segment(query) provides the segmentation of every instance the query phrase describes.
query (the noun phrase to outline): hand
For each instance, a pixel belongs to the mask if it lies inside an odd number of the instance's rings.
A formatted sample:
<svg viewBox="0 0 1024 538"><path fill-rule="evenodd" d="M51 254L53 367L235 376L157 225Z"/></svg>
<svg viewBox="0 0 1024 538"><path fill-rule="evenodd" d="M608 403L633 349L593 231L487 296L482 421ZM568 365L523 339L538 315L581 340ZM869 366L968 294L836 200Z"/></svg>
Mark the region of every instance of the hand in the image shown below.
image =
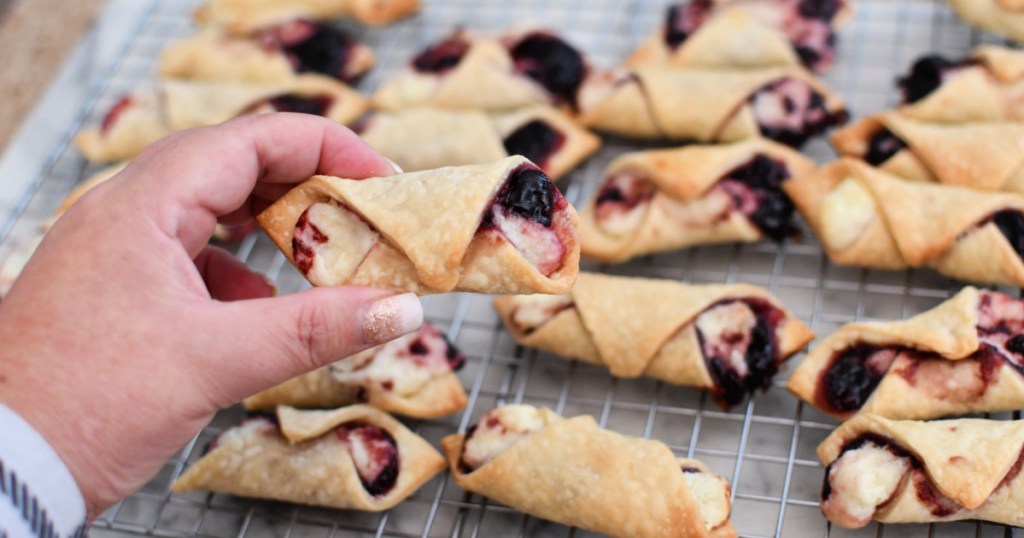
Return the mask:
<svg viewBox="0 0 1024 538"><path fill-rule="evenodd" d="M196 129L169 136L139 155L124 171L87 194L56 223L0 307L0 400L40 431L64 460L79 485L91 517L143 485L222 408L280 382L418 328L423 314L417 297L363 288L321 288L272 299L273 287L225 251L206 245L218 221L231 224L246 222L299 181L318 173L356 178L394 174L394 166L345 128L313 115L277 114L241 118L220 126Z"/></svg>

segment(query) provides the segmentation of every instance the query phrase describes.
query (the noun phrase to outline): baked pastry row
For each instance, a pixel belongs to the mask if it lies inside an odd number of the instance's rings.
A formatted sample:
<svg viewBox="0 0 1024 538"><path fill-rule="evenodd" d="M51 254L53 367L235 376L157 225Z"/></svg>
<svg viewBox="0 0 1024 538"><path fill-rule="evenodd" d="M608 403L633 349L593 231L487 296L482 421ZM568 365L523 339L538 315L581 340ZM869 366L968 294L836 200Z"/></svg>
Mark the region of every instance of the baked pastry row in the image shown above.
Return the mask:
<svg viewBox="0 0 1024 538"><path fill-rule="evenodd" d="M221 29L232 34L249 34L275 24L296 19L327 20L341 18L351 18L366 25L385 25L419 11L419 0L208 0L207 4L197 10L195 16L198 21L207 26Z"/></svg>

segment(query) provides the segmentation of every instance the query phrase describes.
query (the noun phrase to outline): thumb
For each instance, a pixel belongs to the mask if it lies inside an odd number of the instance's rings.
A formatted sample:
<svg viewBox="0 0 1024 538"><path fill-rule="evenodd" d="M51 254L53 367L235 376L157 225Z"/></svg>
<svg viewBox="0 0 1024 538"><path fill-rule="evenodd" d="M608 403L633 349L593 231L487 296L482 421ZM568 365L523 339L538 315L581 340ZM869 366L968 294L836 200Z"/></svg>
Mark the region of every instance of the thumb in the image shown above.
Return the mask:
<svg viewBox="0 0 1024 538"><path fill-rule="evenodd" d="M359 287L315 288L287 296L225 303L212 303L212 319L206 320L206 330L196 332L214 341L200 343L206 348L197 355L210 364L200 364L206 381L213 384L208 394L219 407L224 407L289 379L416 330L423 322L422 305L414 294L395 295L391 292ZM211 325L220 329L209 331Z"/></svg>

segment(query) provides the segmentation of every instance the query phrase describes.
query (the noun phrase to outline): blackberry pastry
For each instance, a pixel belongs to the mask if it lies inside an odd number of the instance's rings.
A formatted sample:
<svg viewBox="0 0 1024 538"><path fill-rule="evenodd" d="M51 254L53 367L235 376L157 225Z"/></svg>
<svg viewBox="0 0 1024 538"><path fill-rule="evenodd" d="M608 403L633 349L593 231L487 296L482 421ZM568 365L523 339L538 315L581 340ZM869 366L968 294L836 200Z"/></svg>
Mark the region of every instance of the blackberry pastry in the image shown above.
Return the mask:
<svg viewBox="0 0 1024 538"><path fill-rule="evenodd" d="M1024 3L1019 0L949 0L949 3L957 14L968 24L999 35L1007 37L1019 43L1024 43Z"/></svg>
<svg viewBox="0 0 1024 538"><path fill-rule="evenodd" d="M738 404L758 389L767 389L779 366L813 339L811 331L764 289L747 285L687 285L672 281L609 276L582 272L569 295L504 296L495 299L495 306L508 330L520 345L538 348L560 356L607 367L613 376L627 378L649 376L675 385L696 387L708 391L725 408Z"/></svg>
<svg viewBox="0 0 1024 538"><path fill-rule="evenodd" d="M649 253L667 251L702 244L742 241L747 242L768 238L779 241L789 235L793 229L790 223L794 207L780 186L791 177L810 173L815 167L813 162L787 147L760 138L730 145L686 147L624 154L610 164L591 201L581 215L581 247L583 257L608 262L618 262Z"/></svg>
<svg viewBox="0 0 1024 538"><path fill-rule="evenodd" d="M600 428L591 416L581 416L565 419L544 408L539 409L526 405L509 405L491 410L464 434L448 436L442 440L454 482L464 489L490 498L536 517L620 538L731 537L737 536L729 519L731 508L731 491L729 483L697 460L677 459L666 445L658 441L627 436Z"/></svg>
<svg viewBox="0 0 1024 538"><path fill-rule="evenodd" d="M377 113L359 125L360 134L365 141L407 171L425 170L445 166L476 164L494 161L512 155L521 155L529 159L554 180L558 179L600 148L601 139L581 127L570 117L550 107L537 105L509 112L488 114L479 111L432 108L418 108L389 113Z"/></svg>
<svg viewBox="0 0 1024 538"><path fill-rule="evenodd" d="M414 58L407 69L378 88L373 95L373 102L379 109L392 110L421 106L468 109L504 110L539 104L544 104L576 109L579 90L590 69L583 55L574 47L548 30L527 30L509 33L496 38L471 35L460 30L428 47Z"/></svg>
<svg viewBox="0 0 1024 538"><path fill-rule="evenodd" d="M851 10L845 0L692 0L669 5L663 26L640 46L627 61L629 67L668 65L679 67L742 68L801 65L818 72L827 71L834 63L836 52L835 26L847 18Z"/></svg>
<svg viewBox="0 0 1024 538"><path fill-rule="evenodd" d="M821 509L826 518L834 524L847 528L860 528L874 520L884 523L925 523L966 520L989 521L1014 526L1024 525L1024 513L1021 509L1021 500L1024 496L1024 481L1020 474L1024 443L1024 422L967 419L926 422L892 420L872 415L860 415L843 424L818 447L818 456L827 469L821 500Z"/></svg>
<svg viewBox="0 0 1024 538"><path fill-rule="evenodd" d="M133 92L120 100L108 111L100 126L85 129L75 137L75 146L92 162L106 162L129 159L165 135L192 127L214 125L244 114L275 112L299 112L323 116L343 124L355 121L367 108L367 101L351 88L335 80L316 75L303 75L286 83L271 85L213 84L199 82L165 81L153 88Z"/></svg>
<svg viewBox="0 0 1024 538"><path fill-rule="evenodd" d="M831 141L841 155L858 158L882 170L907 179L965 187L978 190L1024 192L1024 124L1017 122L996 122L957 124L924 123L897 113L884 113L865 118L835 134Z"/></svg>
<svg viewBox="0 0 1024 538"><path fill-rule="evenodd" d="M454 291L489 293L565 293L571 288L579 266L578 219L575 211L543 172L523 157L514 156L489 164L442 168L387 177L356 180L315 176L298 186L257 217L259 222L290 261L316 286L359 285L427 294Z"/></svg>
<svg viewBox="0 0 1024 538"><path fill-rule="evenodd" d="M296 19L262 29L250 36L231 36L216 30L205 30L191 37L169 45L161 54L159 72L162 77L212 81L266 84L285 82L300 74L313 73L351 83L372 67L375 59L372 50L335 29L318 22Z"/></svg>
<svg viewBox="0 0 1024 538"><path fill-rule="evenodd" d="M927 56L918 60L907 75L898 80L898 84L903 96L903 105L897 110L906 116L925 122L958 123L993 121L1024 121L1024 51L995 46L982 46L975 49L970 57L954 61L940 56Z"/></svg>
<svg viewBox="0 0 1024 538"><path fill-rule="evenodd" d="M258 416L224 432L211 444L206 454L182 474L172 485L172 492L179 493L200 490L325 507L369 511L383 511L400 503L444 468L444 460L430 444L388 415L370 406L357 405L334 410L301 411L286 407L278 408L277 417Z"/></svg>
<svg viewBox="0 0 1024 538"><path fill-rule="evenodd" d="M843 102L810 73L799 67L741 70L643 68L632 71L619 71L589 78L581 93L580 115L583 125L605 132L634 138L702 142L730 142L761 136L795 147L830 127L844 123L847 117Z"/></svg>
<svg viewBox="0 0 1024 538"><path fill-rule="evenodd" d="M813 348L790 378L787 388L802 400L838 418L845 419L857 413L868 413L895 419L928 419L948 416L1024 409L1024 301L996 292L967 287L954 297L932 309L906 320L889 322L863 322L844 325Z"/></svg>
<svg viewBox="0 0 1024 538"><path fill-rule="evenodd" d="M242 404L249 410L272 409L281 405L300 408L331 408L354 403L365 403L387 412L417 418L434 418L461 410L466 405L466 394L454 372L463 365L465 358L438 330L428 323L424 323L419 330L378 347L357 354L288 381L245 399Z"/></svg>
<svg viewBox="0 0 1024 538"><path fill-rule="evenodd" d="M888 269L928 266L951 278L984 283L1024 286L1024 197L1018 194L984 192L944 185L905 181L853 159L844 159L812 173L786 181L782 186L817 235L830 260L836 264Z"/></svg>
<svg viewBox="0 0 1024 538"><path fill-rule="evenodd" d="M206 26L218 28L233 34L249 34L285 21L296 19L325 20L349 18L366 25L377 26L389 24L419 11L419 0L208 0L207 4L196 11L196 19Z"/></svg>

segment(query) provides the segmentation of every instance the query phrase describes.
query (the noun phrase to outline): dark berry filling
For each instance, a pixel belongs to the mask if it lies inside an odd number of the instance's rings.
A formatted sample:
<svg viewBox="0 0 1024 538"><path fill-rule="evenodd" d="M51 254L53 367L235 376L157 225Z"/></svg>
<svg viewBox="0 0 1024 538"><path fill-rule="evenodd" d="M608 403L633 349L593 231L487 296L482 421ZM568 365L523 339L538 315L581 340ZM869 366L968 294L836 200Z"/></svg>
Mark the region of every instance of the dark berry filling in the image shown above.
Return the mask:
<svg viewBox="0 0 1024 538"><path fill-rule="evenodd" d="M1020 355L1024 356L1024 334L1019 334L1012 337L1007 341L1006 345L1006 349L1011 352Z"/></svg>
<svg viewBox="0 0 1024 538"><path fill-rule="evenodd" d="M546 166L550 158L565 143L565 136L543 120L533 120L519 127L504 139L504 146L509 155L521 155L527 158L542 168Z"/></svg>
<svg viewBox="0 0 1024 538"><path fill-rule="evenodd" d="M878 347L867 344L856 344L836 353L827 369L823 372L818 391L818 400L820 405L835 412L853 412L861 408L876 388L896 357L904 349Z"/></svg>
<svg viewBox="0 0 1024 538"><path fill-rule="evenodd" d="M947 517L956 513L961 509L960 505L943 495L936 487L925 473L919 470L915 470L912 475L915 488L916 496L921 503L929 507L929 510L932 515L939 518Z"/></svg>
<svg viewBox="0 0 1024 538"><path fill-rule="evenodd" d="M305 275L309 273L316 255L315 245L327 243L328 237L314 224L308 221L308 215L309 209L306 209L298 219L292 241L292 249L294 261L297 268Z"/></svg>
<svg viewBox="0 0 1024 538"><path fill-rule="evenodd" d="M715 396L728 406L739 404L745 397L758 389L767 389L778 368L779 354L776 330L784 315L782 311L762 299L747 298L739 300L727 300L710 306L705 312L720 306L741 302L751 309L756 318L756 323L750 333L744 355L747 372L740 372L727 356L722 355L731 351L733 346L740 345L747 335L728 332L717 335L704 335L700 329L696 331L706 363L717 387Z"/></svg>
<svg viewBox="0 0 1024 538"><path fill-rule="evenodd" d="M1018 210L1004 210L996 213L990 218L992 220L1019 256L1024 258L1024 213Z"/></svg>
<svg viewBox="0 0 1024 538"><path fill-rule="evenodd" d="M391 490L397 480L399 469L399 459L397 445L390 433L379 427L358 423L351 423L339 427L335 432L338 438L348 447L361 482L363 486L369 494L376 497L383 496Z"/></svg>
<svg viewBox="0 0 1024 538"><path fill-rule="evenodd" d="M907 147L906 143L904 142L888 129L883 127L873 134L869 140L867 152L864 156L865 161L874 166L878 166L886 162L900 151Z"/></svg>
<svg viewBox="0 0 1024 538"><path fill-rule="evenodd" d="M1010 297L1004 294L995 292L982 292L979 301L977 330L984 347L990 347L1022 374L1024 374L1024 327L1024 301Z"/></svg>
<svg viewBox="0 0 1024 538"><path fill-rule="evenodd" d="M539 223L548 228L552 227L554 213L557 209L561 209L566 203L549 178L540 170L525 165L511 172L509 178L498 192L494 205L500 205L510 213ZM493 222L492 209L485 217L483 225L487 226Z"/></svg>
<svg viewBox="0 0 1024 538"><path fill-rule="evenodd" d="M440 74L450 70L457 66L465 55L469 48L469 43L461 34L457 33L426 49L414 58L412 62L413 67L420 72Z"/></svg>
<svg viewBox="0 0 1024 538"><path fill-rule="evenodd" d="M914 103L926 97L938 88L951 73L959 69L975 64L974 60L951 61L941 56L934 55L922 57L914 63L909 74L897 80L897 84L903 95L904 103Z"/></svg>
<svg viewBox="0 0 1024 538"><path fill-rule="evenodd" d="M133 104L133 98L129 95L122 98L111 107L102 121L101 128L101 132L105 132L109 130L123 112Z"/></svg>
<svg viewBox="0 0 1024 538"><path fill-rule="evenodd" d="M711 0L694 0L688 3L681 3L670 6L667 12L664 38L667 45L673 49L677 48L708 18L713 7Z"/></svg>
<svg viewBox="0 0 1024 538"><path fill-rule="evenodd" d="M657 191L655 184L631 172L624 172L609 177L599 189L596 199L596 204L599 218L604 218L606 212L612 209L624 211L628 211L652 198Z"/></svg>
<svg viewBox="0 0 1024 538"><path fill-rule="evenodd" d="M326 95L322 95L310 97L306 97L293 94L283 94L270 99L266 102L277 112L288 112L310 114L320 116L325 116L333 101L333 97Z"/></svg>
<svg viewBox="0 0 1024 538"><path fill-rule="evenodd" d="M566 103L575 108L578 91L586 73L586 65L580 53L564 41L553 35L543 32L536 32L527 35L515 44L510 51L514 61L516 70L533 79L543 86L553 96L555 103Z"/></svg>
<svg viewBox="0 0 1024 538"><path fill-rule="evenodd" d="M838 0L801 0L797 7L797 11L803 18L810 19L815 19L831 23L841 8L841 2Z"/></svg>
<svg viewBox="0 0 1024 538"><path fill-rule="evenodd" d="M448 365L454 371L458 371L465 365L466 359L465 357L446 336L442 335L441 336L446 346L445 354Z"/></svg>
<svg viewBox="0 0 1024 538"><path fill-rule="evenodd" d="M407 350L410 358L417 363L423 365L433 362L442 355L446 364L453 370L458 370L464 365L465 357L452 344L446 337L430 324L423 324L416 337L409 342Z"/></svg>
<svg viewBox="0 0 1024 538"><path fill-rule="evenodd" d="M794 230L791 224L794 206L781 188L782 183L790 177L786 164L759 154L749 162L729 172L719 183L732 197L738 209L763 233L774 240L779 241L792 234Z"/></svg>
<svg viewBox="0 0 1024 538"><path fill-rule="evenodd" d="M299 73L313 72L348 81L352 78L347 76L346 69L355 42L341 32L325 26L308 21L294 21L286 32L279 32L280 46L291 62L295 71Z"/></svg>
<svg viewBox="0 0 1024 538"><path fill-rule="evenodd" d="M828 110L824 97L805 82L790 78L786 78L771 83L758 90L750 99L753 106L755 116L763 136L770 139L795 147L803 145L809 138L822 132L829 127L843 123L849 118L845 111L833 113Z"/></svg>

